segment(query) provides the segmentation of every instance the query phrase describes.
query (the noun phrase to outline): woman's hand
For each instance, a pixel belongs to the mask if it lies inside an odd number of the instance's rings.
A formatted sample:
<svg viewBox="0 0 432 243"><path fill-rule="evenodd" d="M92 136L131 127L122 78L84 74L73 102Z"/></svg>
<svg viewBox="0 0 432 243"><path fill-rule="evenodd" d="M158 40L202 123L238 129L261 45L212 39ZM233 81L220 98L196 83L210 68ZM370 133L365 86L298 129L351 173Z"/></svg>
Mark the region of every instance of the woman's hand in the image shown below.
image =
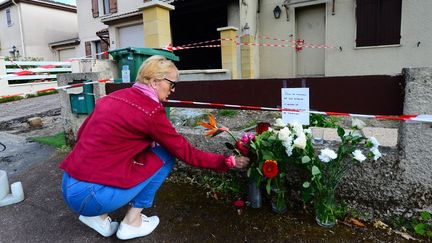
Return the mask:
<svg viewBox="0 0 432 243"><path fill-rule="evenodd" d="M249 163L249 159L248 157L240 156L236 156L235 159L235 168L241 169L246 167Z"/></svg>

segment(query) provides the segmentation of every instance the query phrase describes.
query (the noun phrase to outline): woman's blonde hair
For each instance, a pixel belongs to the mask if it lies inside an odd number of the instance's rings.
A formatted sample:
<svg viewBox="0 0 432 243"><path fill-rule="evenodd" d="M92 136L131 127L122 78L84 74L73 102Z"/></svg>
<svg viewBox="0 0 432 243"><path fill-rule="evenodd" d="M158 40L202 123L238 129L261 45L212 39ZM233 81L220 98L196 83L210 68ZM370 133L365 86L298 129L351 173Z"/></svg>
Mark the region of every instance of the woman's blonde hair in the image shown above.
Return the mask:
<svg viewBox="0 0 432 243"><path fill-rule="evenodd" d="M136 81L142 83L149 84L151 79L163 79L173 70L177 72L177 77L178 75L178 70L177 68L171 60L169 60L162 56L158 55L154 55L149 58L143 62L139 69Z"/></svg>

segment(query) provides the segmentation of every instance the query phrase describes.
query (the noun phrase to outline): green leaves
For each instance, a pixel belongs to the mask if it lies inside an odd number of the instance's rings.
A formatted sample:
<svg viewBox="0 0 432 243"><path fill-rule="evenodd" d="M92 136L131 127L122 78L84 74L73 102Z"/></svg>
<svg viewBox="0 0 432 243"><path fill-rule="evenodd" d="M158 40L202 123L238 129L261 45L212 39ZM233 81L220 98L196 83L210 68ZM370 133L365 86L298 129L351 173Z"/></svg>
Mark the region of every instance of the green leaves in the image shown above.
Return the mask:
<svg viewBox="0 0 432 243"><path fill-rule="evenodd" d="M345 130L341 127L339 125L337 128L337 133L339 137L343 138L345 134Z"/></svg>
<svg viewBox="0 0 432 243"><path fill-rule="evenodd" d="M429 212L425 211L424 210L421 214L421 218L426 221L430 220L431 218L431 214Z"/></svg>
<svg viewBox="0 0 432 243"><path fill-rule="evenodd" d="M303 156L301 160L302 160L302 164L305 164L310 162L312 160L307 156Z"/></svg>
<svg viewBox="0 0 432 243"><path fill-rule="evenodd" d="M426 231L426 225L422 223L418 224L415 227L415 231L416 233L421 235L425 235Z"/></svg>
<svg viewBox="0 0 432 243"><path fill-rule="evenodd" d="M311 172L313 177L314 176L315 176L321 173L320 169L316 166L314 165L312 168Z"/></svg>
<svg viewBox="0 0 432 243"><path fill-rule="evenodd" d="M269 179L267 180L266 189L267 192L270 196L271 188L271 179Z"/></svg>
<svg viewBox="0 0 432 243"><path fill-rule="evenodd" d="M427 238L432 239L432 225L430 221L431 219L431 213L426 211L422 211L420 215L420 222L417 222L417 220L414 220L413 224L416 234L420 234L418 235L429 237Z"/></svg>

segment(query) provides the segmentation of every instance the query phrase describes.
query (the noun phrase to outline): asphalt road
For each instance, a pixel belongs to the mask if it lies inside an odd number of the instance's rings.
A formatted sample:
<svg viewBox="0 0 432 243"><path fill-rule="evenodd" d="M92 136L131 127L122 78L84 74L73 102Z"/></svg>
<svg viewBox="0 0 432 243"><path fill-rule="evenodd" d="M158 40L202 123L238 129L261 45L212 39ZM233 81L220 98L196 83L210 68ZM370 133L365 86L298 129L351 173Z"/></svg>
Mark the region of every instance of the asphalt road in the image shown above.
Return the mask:
<svg viewBox="0 0 432 243"><path fill-rule="evenodd" d="M43 162L53 156L56 150L51 147L31 141L28 137L33 134L32 131L28 131L28 127L25 121L30 117L58 113L60 108L59 96L57 94L53 95L49 95L0 104L0 142L6 146L6 149L0 153L0 170L4 170L10 175L36 164ZM39 133L44 129L53 129L49 125L37 131ZM58 129L52 132L58 132ZM16 124L20 126L15 127ZM0 151L4 149L0 148Z"/></svg>

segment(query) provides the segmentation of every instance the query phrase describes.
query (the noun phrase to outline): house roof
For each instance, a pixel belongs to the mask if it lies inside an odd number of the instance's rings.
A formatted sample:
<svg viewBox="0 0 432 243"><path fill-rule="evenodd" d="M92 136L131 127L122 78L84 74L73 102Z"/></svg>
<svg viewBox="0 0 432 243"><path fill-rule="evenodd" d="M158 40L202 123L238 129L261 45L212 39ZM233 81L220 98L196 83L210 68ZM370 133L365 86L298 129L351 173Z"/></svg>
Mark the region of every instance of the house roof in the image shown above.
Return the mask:
<svg viewBox="0 0 432 243"><path fill-rule="evenodd" d="M77 13L76 6L62 3L53 1L51 0L15 0L15 3L24 3L36 5L44 7L56 9L64 11L72 12ZM0 10L2 10L9 7L14 5L14 3L10 0L6 0L8 1L1 2L0 5Z"/></svg>

